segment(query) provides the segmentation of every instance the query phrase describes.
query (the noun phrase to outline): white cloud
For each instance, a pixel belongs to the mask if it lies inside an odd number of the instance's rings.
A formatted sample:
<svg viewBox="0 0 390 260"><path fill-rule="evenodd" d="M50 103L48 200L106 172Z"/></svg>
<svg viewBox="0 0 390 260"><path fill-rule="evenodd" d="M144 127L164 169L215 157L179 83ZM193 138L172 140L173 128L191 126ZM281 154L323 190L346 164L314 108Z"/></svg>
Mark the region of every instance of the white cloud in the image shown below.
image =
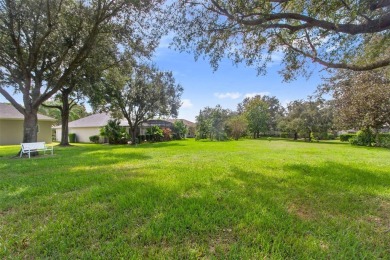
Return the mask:
<svg viewBox="0 0 390 260"><path fill-rule="evenodd" d="M231 99L237 99L241 97L241 94L238 92L228 92L226 93L214 93L214 97L215 96L220 99L230 98Z"/></svg>
<svg viewBox="0 0 390 260"><path fill-rule="evenodd" d="M267 95L268 96L272 93L268 92L255 92L253 93L248 93L244 95L245 98L250 97L248 98L252 98L258 95L263 96Z"/></svg>
<svg viewBox="0 0 390 260"><path fill-rule="evenodd" d="M155 59L157 59L168 54L173 51L170 48L170 46L172 42L174 37L174 33L170 33L167 35L163 36L160 40L160 42L155 51L154 54L153 53Z"/></svg>
<svg viewBox="0 0 390 260"><path fill-rule="evenodd" d="M287 105L292 101L288 99L284 99L286 100L281 101L281 105L286 108L287 108Z"/></svg>
<svg viewBox="0 0 390 260"><path fill-rule="evenodd" d="M193 107L193 104L192 104L190 99L182 99L182 104L181 108L189 108Z"/></svg>

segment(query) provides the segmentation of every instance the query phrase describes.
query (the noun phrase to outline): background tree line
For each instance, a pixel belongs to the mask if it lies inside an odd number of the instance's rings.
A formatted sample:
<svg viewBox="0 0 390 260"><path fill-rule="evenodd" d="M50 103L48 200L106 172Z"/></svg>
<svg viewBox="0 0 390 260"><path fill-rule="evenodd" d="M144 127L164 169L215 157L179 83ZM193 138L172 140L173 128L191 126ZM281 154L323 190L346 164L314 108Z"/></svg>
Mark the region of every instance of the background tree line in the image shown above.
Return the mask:
<svg viewBox="0 0 390 260"><path fill-rule="evenodd" d="M276 97L262 96L258 95L254 97L244 99L237 107L236 111L225 109L218 105L214 108L207 107L201 110L196 118L197 124L197 139L225 140L231 138L236 140L242 137L258 138L264 136L290 137L296 140L301 137L306 141L335 139L339 131L360 130L351 142L360 145L370 145L374 143L379 146L389 147L390 135L379 133L383 129L388 129L390 125L390 92L388 76L382 71L358 72L345 71L334 74L318 89L316 97L310 97L306 100L296 100L289 103L284 108ZM331 94L334 99L326 100L321 97L325 94Z"/></svg>
<svg viewBox="0 0 390 260"><path fill-rule="evenodd" d="M236 63L244 62L248 65L257 67L259 73L263 75L274 54L282 54L284 67L281 73L285 80L292 80L299 75L308 76L311 71L310 63L314 62L333 70L335 77L360 74L361 82L368 82L370 78L387 70L390 63L390 29L389 1L380 0L370 1L314 1L292 0L236 1L228 0L172 1L167 4L162 0L139 1L135 0L95 0L85 1L63 0L40 1L32 0L0 0L0 92L24 117L24 127L23 142L37 142L37 113L44 104L60 109L63 128L62 145L67 145L67 126L71 108L79 97L90 99L96 110L122 111L124 117L130 113L130 107L139 107L143 104L106 105L114 89L140 85L134 83L137 71L151 56L161 37L171 30L175 33L174 44L177 50L193 50L196 57L207 56L215 70L222 58L229 57ZM225 138L223 129L229 126L236 137L242 130L242 122L246 122L250 132L256 137L265 132L274 131L279 123L279 113L273 113L267 101L260 99L243 104L246 112L232 112L219 108L203 110L205 118L215 118L204 123L202 134L219 139ZM318 101L301 101L286 108L284 127L297 134L322 132L327 125L322 118L328 106ZM180 89L175 83L175 93L167 91L166 102L171 104L161 111L142 113L146 118L152 114L176 114ZM367 115L359 127L367 126L375 130L379 125L389 123L379 115L372 119ZM113 81L108 81L115 67L128 79L115 82L116 86L112 88ZM388 91L388 72L382 81L374 81L379 89ZM144 70L147 76L143 86L150 84L150 71L154 70L152 65L148 64L149 68ZM16 102L13 93L23 94L23 105ZM328 88L337 97L339 83ZM308 112L295 117L292 111L303 110ZM127 120L133 124L140 121L132 115ZM54 97L62 104L46 103ZM349 118L364 113L357 109ZM112 90L102 91L98 89L106 85ZM132 68L123 65L123 61L133 64ZM224 121L227 116L231 119L229 125ZM367 85L373 92L376 86ZM101 93L105 98L97 97L96 93ZM336 102L335 107L340 110L340 105ZM376 109L376 105L371 105L369 109Z"/></svg>

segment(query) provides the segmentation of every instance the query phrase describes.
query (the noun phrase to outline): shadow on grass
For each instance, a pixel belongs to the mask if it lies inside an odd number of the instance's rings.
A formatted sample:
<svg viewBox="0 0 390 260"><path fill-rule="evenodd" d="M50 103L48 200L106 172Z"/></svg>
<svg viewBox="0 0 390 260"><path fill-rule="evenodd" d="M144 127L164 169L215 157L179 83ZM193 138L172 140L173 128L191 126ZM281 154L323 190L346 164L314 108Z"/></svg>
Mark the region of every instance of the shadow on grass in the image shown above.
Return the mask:
<svg viewBox="0 0 390 260"><path fill-rule="evenodd" d="M10 226L10 240L5 242L11 255L16 257L79 258L117 257L122 258L214 258L278 258L283 259L330 258L385 258L389 240L372 230L369 223L361 223L361 217L376 209L373 191L383 189L389 184L390 176L384 173L378 173L329 162L325 165L293 164L285 166L286 175L277 176L264 174L255 169L248 170L232 166L229 173L222 177L211 175L209 179L189 182L176 180L173 186L166 184L163 179L156 181L156 175L142 176L142 169L130 168L118 173L100 171L96 174L81 171L75 175L66 174L49 176L28 176L30 187L35 188L30 201L13 201L13 210L0 215L0 220L10 224L3 229L5 233ZM112 163L117 159L123 160L122 155L115 154ZM89 167L94 165L95 159L84 164ZM26 241L25 234L30 234Z"/></svg>
<svg viewBox="0 0 390 260"><path fill-rule="evenodd" d="M322 140L310 142L303 140L283 139L283 140L287 142L298 143L313 144L321 144L338 145L351 145L347 142L341 142L337 140Z"/></svg>
<svg viewBox="0 0 390 260"><path fill-rule="evenodd" d="M292 176L271 176L259 173L246 171L238 168L232 168L234 178L242 182L254 205L261 204L271 209L275 216L275 228L289 239L292 231L299 239L314 239L319 247L311 253L321 252L328 256L332 255L337 258L337 251L344 257L356 257L369 251L373 251L371 256L380 258L385 256L388 252L386 248L390 239L383 239L383 232L387 232L389 223L388 210L389 201L383 199L390 185L390 175L385 172L373 172L335 163L329 163L319 167L306 164L293 164L285 167L286 171L297 174ZM286 227L287 223L297 226L303 226L303 230ZM305 232L310 232L310 237L306 237ZM384 206L381 210L381 202ZM327 235L323 234L324 230Z"/></svg>
<svg viewBox="0 0 390 260"><path fill-rule="evenodd" d="M166 142L161 142L147 143L143 143L139 145L133 147L139 148L143 148L147 149L152 148L157 148L174 147L183 147L188 146L188 143L184 144L185 143L180 143L180 141L170 141Z"/></svg>

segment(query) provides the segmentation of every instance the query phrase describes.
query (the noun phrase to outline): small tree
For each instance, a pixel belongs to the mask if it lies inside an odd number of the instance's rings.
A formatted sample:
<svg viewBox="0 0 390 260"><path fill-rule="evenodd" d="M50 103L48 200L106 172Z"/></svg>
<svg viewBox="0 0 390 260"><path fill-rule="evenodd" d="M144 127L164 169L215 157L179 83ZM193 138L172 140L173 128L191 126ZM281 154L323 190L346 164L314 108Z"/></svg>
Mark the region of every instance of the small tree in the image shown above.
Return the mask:
<svg viewBox="0 0 390 260"><path fill-rule="evenodd" d="M260 96L256 96L248 101L248 102L244 104L244 114L247 120L248 124L249 131L253 134L253 138L258 138L261 132L265 133L265 132L269 130L269 126L270 116L268 104L262 100Z"/></svg>
<svg viewBox="0 0 390 260"><path fill-rule="evenodd" d="M161 141L161 140L164 136L163 130L158 126L153 126L147 129L147 135L151 136L150 137L150 140L153 141L158 142L156 141Z"/></svg>
<svg viewBox="0 0 390 260"><path fill-rule="evenodd" d="M167 128L163 128L162 131L164 141L170 141L172 138L172 131L171 129L166 127Z"/></svg>
<svg viewBox="0 0 390 260"><path fill-rule="evenodd" d="M217 139L218 141L227 139L226 127L226 123L228 118L231 113L231 111L227 109L223 109L219 104L214 108L207 107L200 111L199 115L196 117L197 123L197 139L204 139L208 138L212 140Z"/></svg>
<svg viewBox="0 0 390 260"><path fill-rule="evenodd" d="M229 136L230 136L236 140L237 140L241 137L246 133L248 127L248 123L246 119L243 115L235 115L228 119L227 124L229 131Z"/></svg>
<svg viewBox="0 0 390 260"><path fill-rule="evenodd" d="M181 140L181 139L185 138L186 134L187 134L188 130L187 126L184 124L183 120L178 120L174 122L174 127L173 125L175 135L177 139Z"/></svg>
<svg viewBox="0 0 390 260"><path fill-rule="evenodd" d="M126 133L126 129L120 126L120 122L117 118L113 120L109 120L106 126L105 126L101 129L100 133L102 136L107 138L109 142L109 144L124 144L128 142L129 136L127 132Z"/></svg>

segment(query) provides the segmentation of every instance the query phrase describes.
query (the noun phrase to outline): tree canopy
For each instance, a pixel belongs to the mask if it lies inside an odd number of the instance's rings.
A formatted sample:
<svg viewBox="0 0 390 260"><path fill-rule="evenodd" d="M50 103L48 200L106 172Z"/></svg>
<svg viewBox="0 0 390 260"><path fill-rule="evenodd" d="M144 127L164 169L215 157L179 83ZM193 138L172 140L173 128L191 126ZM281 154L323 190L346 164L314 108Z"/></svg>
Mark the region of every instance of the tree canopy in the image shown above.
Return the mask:
<svg viewBox="0 0 390 260"><path fill-rule="evenodd" d="M370 70L390 65L390 1L386 0L341 1L337 0L323 1L289 0L271 0L249 1L223 0L186 0L176 2L172 7L175 11L172 27L178 34L175 40L175 46L181 50L194 49L197 56L209 56L211 64L216 69L220 60L227 55L236 63L244 62L248 65L257 67L259 73L266 73L267 63L281 59L285 67L281 72L285 80L292 80L299 73L306 75L311 72L309 66L311 62L318 63L328 68L341 68L359 71ZM364 58L357 61L355 57L363 54Z"/></svg>
<svg viewBox="0 0 390 260"><path fill-rule="evenodd" d="M259 96L255 96L255 97L243 100L244 113L243 113L247 120L248 124L248 130L252 133L254 138L259 138L261 132L264 133L269 130L269 124L270 118L269 107L267 103Z"/></svg>
<svg viewBox="0 0 390 260"><path fill-rule="evenodd" d="M279 121L279 126L282 130L293 133L294 139L298 139L298 134L311 141L313 137L318 138L326 138L327 132L332 129L333 119L332 107L329 102L326 102L320 99L316 100L310 100L310 99L306 101L304 100L297 100L290 102L287 106L287 113L285 117Z"/></svg>
<svg viewBox="0 0 390 260"><path fill-rule="evenodd" d="M0 92L18 111L24 115L24 142L35 142L37 137L37 112L40 105L56 93L67 81L72 73L80 68L99 42L109 39L113 39L125 49L140 46L142 50L153 49L157 43L157 30L153 30L151 24L155 21L150 14L155 10L159 0L151 1L106 0L84 1L62 0L39 1L35 0L0 0ZM23 105L17 103L13 96L14 92L23 94Z"/></svg>
<svg viewBox="0 0 390 260"><path fill-rule="evenodd" d="M159 71L155 67L143 64L144 65L127 64L126 62L120 67L115 67L107 71L102 79L100 86L96 86L94 90L96 96L91 99L95 102L93 105L110 111L119 117L123 117L128 121L132 134L132 142L135 143L136 133L138 127L141 123L154 117L167 116L177 117L179 108L181 104L180 97L182 93L183 89L179 84L176 84L172 73Z"/></svg>
<svg viewBox="0 0 390 260"><path fill-rule="evenodd" d="M198 116L196 116L196 126L197 130L196 139L205 139L210 138L208 139L214 140L214 139L219 141L227 139L226 128L227 121L232 112L228 109L225 109L218 105L214 108L206 107L200 111Z"/></svg>
<svg viewBox="0 0 390 260"><path fill-rule="evenodd" d="M390 125L390 89L389 70L382 69L373 71L365 72L339 71L326 81L322 87L322 91L329 93L333 96L335 107L335 117L338 127L342 129L354 128L358 129L373 128L376 132L386 124Z"/></svg>

